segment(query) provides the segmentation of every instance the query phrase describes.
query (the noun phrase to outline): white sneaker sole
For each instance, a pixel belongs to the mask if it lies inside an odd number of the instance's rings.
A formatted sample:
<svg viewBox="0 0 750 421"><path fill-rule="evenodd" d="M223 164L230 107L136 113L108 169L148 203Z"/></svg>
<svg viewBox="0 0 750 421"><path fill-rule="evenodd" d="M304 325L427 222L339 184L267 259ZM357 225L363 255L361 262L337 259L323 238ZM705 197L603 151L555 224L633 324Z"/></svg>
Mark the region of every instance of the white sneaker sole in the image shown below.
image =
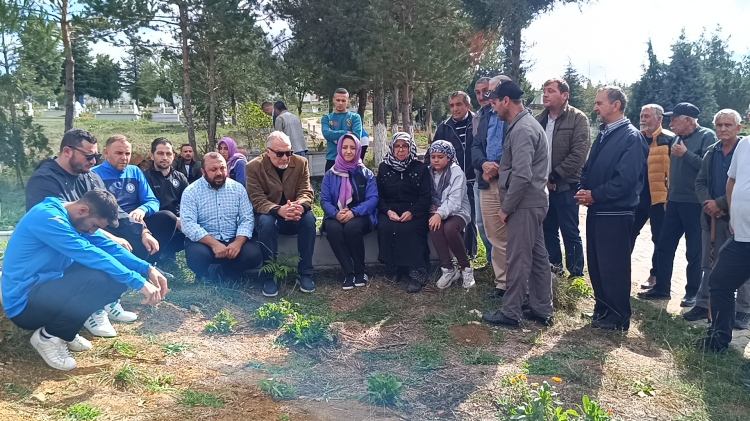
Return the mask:
<svg viewBox="0 0 750 421"><path fill-rule="evenodd" d="M109 338L116 337L118 333L114 332L114 334L104 333L98 333L94 331L92 331L89 327L85 326L84 326L87 331L93 336L100 337Z"/></svg>
<svg viewBox="0 0 750 421"><path fill-rule="evenodd" d="M438 285L435 285L440 289L446 289L450 287L457 279L461 278L461 274L460 272L456 270L454 275L449 281L446 285L442 286Z"/></svg>

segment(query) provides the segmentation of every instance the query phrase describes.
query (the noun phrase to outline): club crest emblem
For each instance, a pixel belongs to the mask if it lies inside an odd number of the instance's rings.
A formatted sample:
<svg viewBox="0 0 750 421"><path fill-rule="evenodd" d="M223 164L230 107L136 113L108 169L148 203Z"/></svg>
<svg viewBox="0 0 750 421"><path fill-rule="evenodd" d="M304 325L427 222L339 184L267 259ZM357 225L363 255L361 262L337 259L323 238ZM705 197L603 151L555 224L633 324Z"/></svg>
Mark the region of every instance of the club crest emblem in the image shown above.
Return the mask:
<svg viewBox="0 0 750 421"><path fill-rule="evenodd" d="M135 191L135 187L132 183L128 183L126 186L126 191L129 193L133 193Z"/></svg>
<svg viewBox="0 0 750 421"><path fill-rule="evenodd" d="M347 126L351 127L352 125L352 120L353 119L349 118L347 120Z"/></svg>
<svg viewBox="0 0 750 421"><path fill-rule="evenodd" d="M175 179L174 178L171 182L174 187L177 188L179 187L179 180Z"/></svg>

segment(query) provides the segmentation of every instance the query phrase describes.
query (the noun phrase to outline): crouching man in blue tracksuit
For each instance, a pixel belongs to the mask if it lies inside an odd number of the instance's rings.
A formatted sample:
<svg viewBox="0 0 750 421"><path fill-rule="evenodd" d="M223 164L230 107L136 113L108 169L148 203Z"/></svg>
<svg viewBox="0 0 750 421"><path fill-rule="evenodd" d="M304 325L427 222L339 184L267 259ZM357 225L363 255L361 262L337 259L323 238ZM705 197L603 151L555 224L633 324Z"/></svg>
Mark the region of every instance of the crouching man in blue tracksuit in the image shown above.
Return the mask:
<svg viewBox="0 0 750 421"><path fill-rule="evenodd" d="M144 303L155 305L167 294L167 281L153 266L129 253L126 249L104 236L98 228L118 224L118 206L114 195L104 190L90 190L77 201L63 203L57 198L49 197L33 207L22 217L9 239L3 263L2 283L2 302L5 313L16 325L24 329L35 330L31 338L31 344L51 367L61 370L71 370L77 366L69 351L91 350L91 343L77 334L92 313L117 300L128 287L141 291L145 297ZM140 274L147 274L151 282L147 282Z"/></svg>

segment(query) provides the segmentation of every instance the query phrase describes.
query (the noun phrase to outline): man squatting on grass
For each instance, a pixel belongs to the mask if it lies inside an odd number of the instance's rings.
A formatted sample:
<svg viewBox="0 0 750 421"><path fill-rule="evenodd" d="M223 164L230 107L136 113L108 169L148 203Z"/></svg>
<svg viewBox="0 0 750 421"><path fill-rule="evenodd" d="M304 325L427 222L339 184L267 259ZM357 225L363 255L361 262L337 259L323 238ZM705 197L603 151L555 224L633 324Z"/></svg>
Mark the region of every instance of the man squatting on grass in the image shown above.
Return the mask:
<svg viewBox="0 0 750 421"><path fill-rule="evenodd" d="M77 201L63 203L59 198L49 197L33 207L21 218L9 240L4 262L1 282L3 307L7 316L20 328L34 330L30 342L49 366L61 370L71 370L77 366L69 351L91 350L91 343L77 334L92 313L117 300L128 287L141 291L145 297L144 302L156 306L167 293L167 281L155 268L103 235L99 229L108 225L118 226L118 207L114 195L105 190L90 190ZM141 274L147 274L150 282L146 281Z"/></svg>

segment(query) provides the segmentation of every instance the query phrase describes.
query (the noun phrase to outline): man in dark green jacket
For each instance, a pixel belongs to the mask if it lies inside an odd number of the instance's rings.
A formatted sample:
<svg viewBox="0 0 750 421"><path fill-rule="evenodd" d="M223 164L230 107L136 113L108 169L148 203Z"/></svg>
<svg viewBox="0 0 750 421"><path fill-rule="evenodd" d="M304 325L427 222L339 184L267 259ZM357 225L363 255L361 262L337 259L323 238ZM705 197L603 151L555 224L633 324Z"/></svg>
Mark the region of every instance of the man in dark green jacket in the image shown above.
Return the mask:
<svg viewBox="0 0 750 421"><path fill-rule="evenodd" d="M712 130L698 126L697 121L700 111L695 105L688 103L678 103L671 112L663 113L670 118L670 127L677 137L671 148L669 177L670 183L667 197L666 212L657 250L658 271L655 285L652 289L638 294L639 298L651 300L667 300L671 298L671 281L674 257L680 238L685 234L687 263L686 275L687 279L686 292L680 305L684 307L693 307L696 302L696 297L701 281L701 235L700 220L703 208L695 192L695 181L702 164L702 159L709 147L718 140Z"/></svg>
<svg viewBox="0 0 750 421"><path fill-rule="evenodd" d="M553 78L544 83L543 103L545 108L536 118L545 130L550 147L550 165L547 186L549 193L549 208L543 226L546 250L549 254L551 266L559 273L564 272L559 233L561 231L565 250L565 261L570 277L583 277L584 254L579 229L579 207L575 198L583 167L586 161L590 145L589 122L585 113L568 104L569 87L565 79Z"/></svg>
<svg viewBox="0 0 750 421"><path fill-rule="evenodd" d="M709 318L708 306L709 296L708 280L713 268L713 264L720 248L731 235L729 227L730 220L728 203L726 194L727 172L739 140L738 135L741 119L739 113L729 109L719 111L713 119L717 135L720 141L710 147L703 159L701 168L696 179L695 188L697 197L703 205L703 213L701 218L702 238L702 264L703 276L695 307L683 315L686 320L693 321ZM742 287L738 289L734 329L746 329L750 320L750 282L746 282Z"/></svg>

